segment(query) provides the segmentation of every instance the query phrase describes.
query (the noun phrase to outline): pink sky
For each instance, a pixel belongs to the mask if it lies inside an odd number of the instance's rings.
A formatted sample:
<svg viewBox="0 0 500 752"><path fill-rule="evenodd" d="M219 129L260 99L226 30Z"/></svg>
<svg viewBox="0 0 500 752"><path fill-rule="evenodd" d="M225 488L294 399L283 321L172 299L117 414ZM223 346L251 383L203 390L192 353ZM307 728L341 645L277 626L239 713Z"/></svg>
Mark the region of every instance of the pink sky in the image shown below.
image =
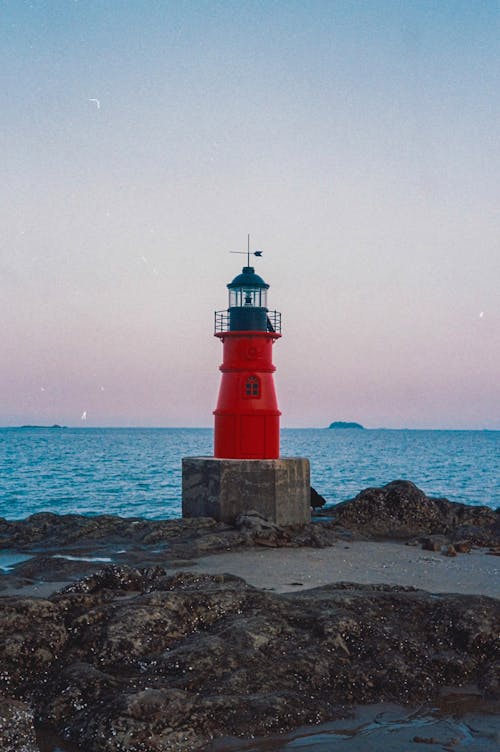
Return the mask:
<svg viewBox="0 0 500 752"><path fill-rule="evenodd" d="M334 420L357 420L370 427L500 428L499 196L500 152L500 23L496 4L447 3L435 6L351 3L275 4L260 3L216 4L68 4L64 11L45 1L32 7L14 3L5 8L1 36L3 88L0 278L1 302L0 425L39 423L78 425L210 426L218 388L221 344L212 336L214 310L227 307L227 283L239 272L241 259L228 253L245 246L247 231L264 254L256 269L270 285L270 306L282 311L284 335L275 348L278 396L285 426L323 426Z"/></svg>

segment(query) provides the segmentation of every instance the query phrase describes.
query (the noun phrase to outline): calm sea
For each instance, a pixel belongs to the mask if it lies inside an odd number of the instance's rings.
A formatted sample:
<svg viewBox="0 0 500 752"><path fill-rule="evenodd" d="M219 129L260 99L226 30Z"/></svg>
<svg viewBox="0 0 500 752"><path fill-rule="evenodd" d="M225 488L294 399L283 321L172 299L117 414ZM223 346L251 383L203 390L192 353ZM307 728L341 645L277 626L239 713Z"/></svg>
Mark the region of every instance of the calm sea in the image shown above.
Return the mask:
<svg viewBox="0 0 500 752"><path fill-rule="evenodd" d="M0 516L11 519L23 518L36 512L98 514L103 513L159 519L176 517L181 515L181 457L186 456L210 456L212 452L212 429L180 429L6 428L0 430ZM282 429L282 456L309 456L311 463L312 485L330 502L338 502L352 497L365 487L380 485L399 478L412 480L429 495L444 496L451 500L500 507L500 431L457 431Z"/></svg>

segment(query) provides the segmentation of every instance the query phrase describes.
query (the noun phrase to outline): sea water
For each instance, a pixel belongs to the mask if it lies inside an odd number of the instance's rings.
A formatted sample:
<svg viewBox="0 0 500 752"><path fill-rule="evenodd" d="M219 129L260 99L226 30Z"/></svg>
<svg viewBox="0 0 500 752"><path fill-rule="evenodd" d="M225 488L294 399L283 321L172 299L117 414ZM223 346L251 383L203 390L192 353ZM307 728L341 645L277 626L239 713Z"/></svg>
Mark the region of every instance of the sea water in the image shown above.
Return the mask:
<svg viewBox="0 0 500 752"><path fill-rule="evenodd" d="M179 517L181 513L181 461L183 456L209 456L213 454L212 429L31 428L0 428L0 517L19 519L40 511L94 515L102 513L158 519ZM283 429L281 433L282 456L305 456L311 460L311 485L332 504L352 497L367 486L379 486L399 478L411 480L430 496L444 496L451 500L494 508L500 507L500 431L361 430L357 429Z"/></svg>

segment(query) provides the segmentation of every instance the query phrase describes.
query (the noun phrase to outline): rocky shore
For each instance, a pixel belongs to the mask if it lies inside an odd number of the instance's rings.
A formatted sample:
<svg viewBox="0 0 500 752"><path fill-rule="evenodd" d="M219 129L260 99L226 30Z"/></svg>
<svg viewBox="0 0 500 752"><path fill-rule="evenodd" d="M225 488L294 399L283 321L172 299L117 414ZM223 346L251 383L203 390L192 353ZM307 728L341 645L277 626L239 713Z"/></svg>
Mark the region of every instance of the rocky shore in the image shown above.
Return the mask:
<svg viewBox="0 0 500 752"><path fill-rule="evenodd" d="M321 723L338 717L348 705L385 702L410 703L438 699L445 687L464 687L500 707L500 599L485 596L429 592L406 585L338 581L333 571L329 585L297 592L276 593L254 587L236 575L196 573L196 559L207 554L258 550L338 547L354 540L400 540L448 556L464 557L477 548L494 556L500 552L500 514L486 507L471 507L428 497L408 481L396 481L380 489L366 489L353 500L318 512L314 522L300 529L281 529L250 511L232 527L208 519L156 521L40 514L21 521L0 520L0 549L24 559L0 576L0 748L4 752L39 752L35 728L48 728L86 752L175 752L208 749L212 739L282 733L300 725Z"/></svg>

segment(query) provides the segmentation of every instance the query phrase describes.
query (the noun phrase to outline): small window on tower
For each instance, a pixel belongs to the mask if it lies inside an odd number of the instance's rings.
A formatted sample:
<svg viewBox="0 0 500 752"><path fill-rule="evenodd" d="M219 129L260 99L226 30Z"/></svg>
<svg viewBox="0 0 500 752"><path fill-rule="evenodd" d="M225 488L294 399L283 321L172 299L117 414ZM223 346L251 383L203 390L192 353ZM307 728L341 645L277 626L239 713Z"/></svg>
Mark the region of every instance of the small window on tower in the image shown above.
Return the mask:
<svg viewBox="0 0 500 752"><path fill-rule="evenodd" d="M260 379L256 376L248 376L244 384L244 398L260 398Z"/></svg>

